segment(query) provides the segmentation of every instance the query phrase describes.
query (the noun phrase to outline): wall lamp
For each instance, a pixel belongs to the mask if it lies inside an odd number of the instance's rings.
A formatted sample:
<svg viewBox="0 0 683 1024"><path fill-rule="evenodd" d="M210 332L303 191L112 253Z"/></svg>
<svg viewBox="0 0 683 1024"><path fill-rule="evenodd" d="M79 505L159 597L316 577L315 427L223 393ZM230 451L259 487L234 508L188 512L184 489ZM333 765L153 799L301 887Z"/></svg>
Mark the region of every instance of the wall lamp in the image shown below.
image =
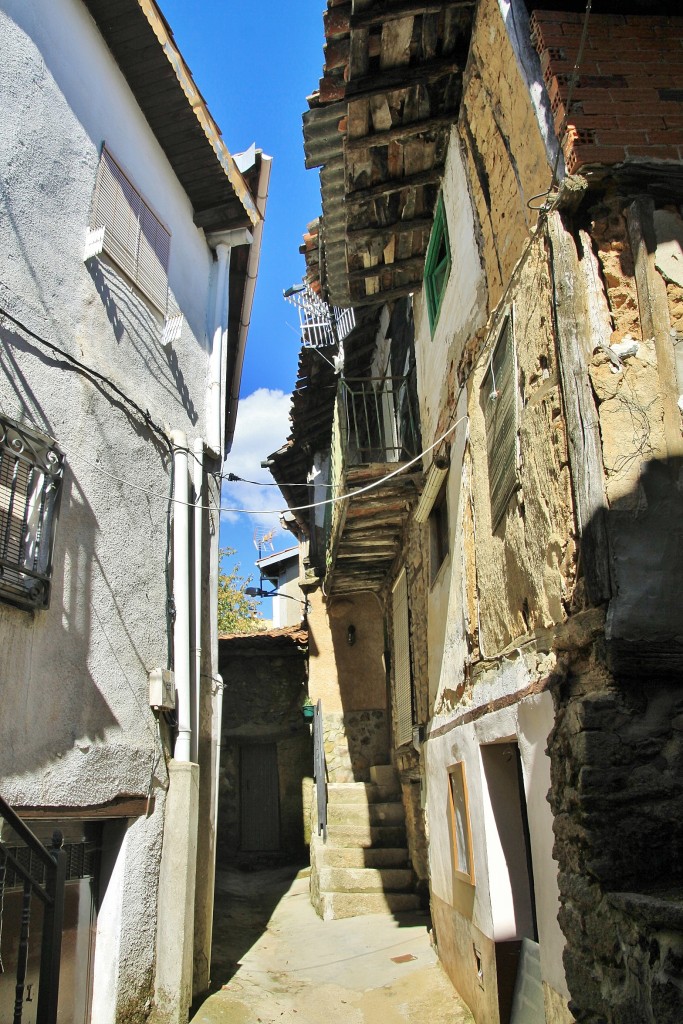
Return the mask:
<svg viewBox="0 0 683 1024"><path fill-rule="evenodd" d="M244 594L249 597L256 598L268 598L273 597L284 598L296 601L304 606L304 612L308 614L309 608L308 598L301 599L294 596L283 593L277 590L265 591L260 587L248 587L244 589Z"/></svg>

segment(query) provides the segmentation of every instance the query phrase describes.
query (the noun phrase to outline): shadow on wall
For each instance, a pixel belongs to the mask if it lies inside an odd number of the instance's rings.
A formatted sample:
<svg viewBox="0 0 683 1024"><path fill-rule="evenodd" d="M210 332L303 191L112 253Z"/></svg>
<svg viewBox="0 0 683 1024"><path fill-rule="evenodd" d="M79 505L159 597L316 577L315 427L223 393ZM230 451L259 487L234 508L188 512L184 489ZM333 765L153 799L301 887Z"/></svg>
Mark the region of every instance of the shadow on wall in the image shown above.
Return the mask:
<svg viewBox="0 0 683 1024"><path fill-rule="evenodd" d="M683 784L683 633L680 610L680 588L683 577L683 495L681 489L681 458L645 463L628 510L600 510L609 542L612 599L608 605L603 646L601 610L589 609L574 625L574 641L562 648L555 691L556 721L548 742L552 771L551 799L561 895L560 923L567 940L564 961L576 1019L599 1019L615 1024L627 1019L657 1020L659 1024L676 1024L680 1019L683 936L680 907L683 882L683 820L679 812Z"/></svg>
<svg viewBox="0 0 683 1024"><path fill-rule="evenodd" d="M338 682L338 697L342 712L338 712L323 700L326 733L328 777L330 782L369 781L369 767L389 763L389 719L386 676L383 658L385 647L384 618L381 603L374 593L367 591L330 598L325 606L331 637L334 666Z"/></svg>

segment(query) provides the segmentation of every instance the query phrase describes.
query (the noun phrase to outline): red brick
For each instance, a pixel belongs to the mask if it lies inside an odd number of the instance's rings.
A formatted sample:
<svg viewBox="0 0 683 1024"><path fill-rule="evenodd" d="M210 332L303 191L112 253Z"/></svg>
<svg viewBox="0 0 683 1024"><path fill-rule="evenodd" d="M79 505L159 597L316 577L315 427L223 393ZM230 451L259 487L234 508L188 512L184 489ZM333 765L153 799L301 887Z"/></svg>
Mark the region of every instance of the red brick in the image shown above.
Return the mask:
<svg viewBox="0 0 683 1024"><path fill-rule="evenodd" d="M612 129L601 129L596 134L596 144L602 146L609 146L646 145L650 140L644 131L623 131L616 128Z"/></svg>
<svg viewBox="0 0 683 1024"><path fill-rule="evenodd" d="M618 107L613 102L609 92L601 93L599 95L595 94L582 97L581 101L583 114L588 117L594 114L600 115L607 114L617 115L618 111Z"/></svg>
<svg viewBox="0 0 683 1024"><path fill-rule="evenodd" d="M678 149L676 146L656 145L633 146L629 145L627 148L627 153L629 157L639 156L654 159L670 160L678 158Z"/></svg>
<svg viewBox="0 0 683 1024"><path fill-rule="evenodd" d="M616 117L616 122L619 128L623 130L633 129L638 130L663 129L665 125L664 117L652 115L642 115L638 113L628 114L623 114L619 113ZM683 123L683 118L680 122Z"/></svg>
<svg viewBox="0 0 683 1024"><path fill-rule="evenodd" d="M654 129L647 132L647 142L651 144L665 144L669 146L677 146L683 144L683 127L676 129L664 129L660 130Z"/></svg>

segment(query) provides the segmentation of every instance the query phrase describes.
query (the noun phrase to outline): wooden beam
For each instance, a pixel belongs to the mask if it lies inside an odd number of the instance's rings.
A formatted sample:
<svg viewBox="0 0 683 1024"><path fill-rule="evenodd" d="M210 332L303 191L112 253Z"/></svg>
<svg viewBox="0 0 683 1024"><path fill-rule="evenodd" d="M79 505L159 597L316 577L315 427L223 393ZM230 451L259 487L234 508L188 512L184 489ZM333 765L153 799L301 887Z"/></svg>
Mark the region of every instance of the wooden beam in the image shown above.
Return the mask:
<svg viewBox="0 0 683 1024"><path fill-rule="evenodd" d="M654 202L651 197L641 196L634 201L627 211L627 222L634 261L639 312L643 339L654 338L654 343L662 398L664 434L669 458L683 455L683 444L681 434L681 414L678 405L678 392L674 352L670 333L671 327L666 288L662 277L655 266L656 241L653 218Z"/></svg>
<svg viewBox="0 0 683 1024"><path fill-rule="evenodd" d="M138 817L153 811L155 804L154 796L148 801L146 797L121 797L103 804L87 806L24 806L16 808L22 818L33 820L48 819L69 819L74 818L82 820L109 819L115 818Z"/></svg>
<svg viewBox="0 0 683 1024"><path fill-rule="evenodd" d="M410 219L395 222L389 225L370 226L362 228L353 228L346 231L347 242L360 241L377 238L383 239L388 238L392 235L401 235L423 230L431 230L434 218L428 217L417 217Z"/></svg>
<svg viewBox="0 0 683 1024"><path fill-rule="evenodd" d="M445 0L420 3L416 3L412 0L379 0L366 10L350 15L350 29L355 29L372 27L390 21L412 16L435 14L454 8L475 7L475 0Z"/></svg>
<svg viewBox="0 0 683 1024"><path fill-rule="evenodd" d="M416 135L424 134L449 127L457 121L459 111L453 111L445 114L395 125L389 129L360 136L351 137L347 136L344 143L346 153L353 153L359 150L384 146L410 138Z"/></svg>
<svg viewBox="0 0 683 1024"><path fill-rule="evenodd" d="M438 58L412 66L403 65L364 75L346 84L345 93L346 99L354 99L381 94L388 91L406 88L412 85L430 83L451 74L463 73L463 63L451 57L446 58Z"/></svg>
<svg viewBox="0 0 683 1024"><path fill-rule="evenodd" d="M385 263L346 272L348 282L361 281L380 276L387 271L420 271L424 269L425 256L421 255L412 257L392 263Z"/></svg>
<svg viewBox="0 0 683 1024"><path fill-rule="evenodd" d="M354 207L378 198L411 188L415 188L440 182L443 174L443 166L439 165L428 171L423 171L410 175L406 175L400 179L391 179L346 194L343 201L347 207Z"/></svg>
<svg viewBox="0 0 683 1024"><path fill-rule="evenodd" d="M588 598L597 604L610 598L609 546L605 518L606 503L602 451L599 429L599 422L588 371L593 345L581 270L573 236L565 229L560 213L555 211L548 217L548 232L551 245L551 277L554 294L554 314L557 349L567 427L569 459L576 518L581 545L580 554Z"/></svg>
<svg viewBox="0 0 683 1024"><path fill-rule="evenodd" d="M423 282L421 277L419 279L403 285L380 291L375 294L362 296L355 298L352 296L351 301L354 308L360 308L364 307L384 304L395 299L411 294L420 290Z"/></svg>

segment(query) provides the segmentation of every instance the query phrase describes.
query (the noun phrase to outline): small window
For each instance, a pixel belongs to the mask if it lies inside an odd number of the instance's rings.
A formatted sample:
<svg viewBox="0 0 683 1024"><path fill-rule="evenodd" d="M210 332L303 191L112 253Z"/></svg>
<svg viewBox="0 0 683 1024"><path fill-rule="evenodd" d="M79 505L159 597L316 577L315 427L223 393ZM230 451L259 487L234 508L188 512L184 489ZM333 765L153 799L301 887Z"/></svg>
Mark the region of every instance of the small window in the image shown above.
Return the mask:
<svg viewBox="0 0 683 1024"><path fill-rule="evenodd" d="M49 603L53 539L64 465L64 457L49 438L11 420L0 416L0 599L28 609L46 609Z"/></svg>
<svg viewBox="0 0 683 1024"><path fill-rule="evenodd" d="M432 508L429 518L430 542L430 568L431 582L433 583L449 551L448 508L446 483L445 479Z"/></svg>
<svg viewBox="0 0 683 1024"><path fill-rule="evenodd" d="M402 569L393 587L392 598L393 661L394 669L395 698L396 718L395 743L397 747L410 742L412 738L413 715L411 675L408 600L406 570Z"/></svg>
<svg viewBox="0 0 683 1024"><path fill-rule="evenodd" d="M97 178L90 229L88 233L84 258L88 259L105 252L162 314L166 314L168 287L167 275L170 249L170 234L131 182L109 151L103 147Z"/></svg>
<svg viewBox="0 0 683 1024"><path fill-rule="evenodd" d="M448 768L448 800L454 871L456 876L474 884L474 872L471 831L469 814L468 797L465 774L465 767L463 762L458 762Z"/></svg>
<svg viewBox="0 0 683 1024"><path fill-rule="evenodd" d="M485 420L489 484L491 501L492 529L496 530L507 508L508 503L517 486L517 440L518 418L517 380L512 314L508 313L505 319L492 355L490 364L482 385L480 398Z"/></svg>
<svg viewBox="0 0 683 1024"><path fill-rule="evenodd" d="M425 266L424 281L430 328L433 333L437 322L451 267L451 252L444 206L442 196L439 196L435 212L433 225L427 252Z"/></svg>

